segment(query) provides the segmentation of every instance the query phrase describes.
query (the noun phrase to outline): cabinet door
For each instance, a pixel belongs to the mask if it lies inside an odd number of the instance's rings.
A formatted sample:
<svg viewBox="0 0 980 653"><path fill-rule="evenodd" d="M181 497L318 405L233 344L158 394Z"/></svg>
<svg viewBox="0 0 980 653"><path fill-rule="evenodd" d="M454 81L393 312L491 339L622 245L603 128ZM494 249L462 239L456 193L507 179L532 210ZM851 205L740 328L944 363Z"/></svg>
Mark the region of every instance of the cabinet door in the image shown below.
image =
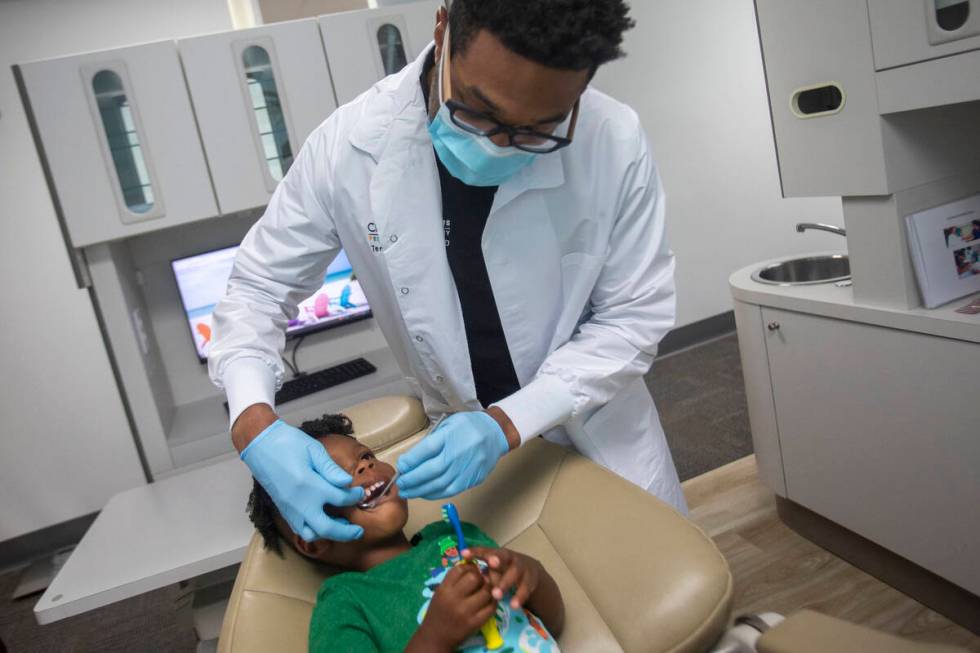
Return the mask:
<svg viewBox="0 0 980 653"><path fill-rule="evenodd" d="M980 0L867 0L870 19L876 69L881 70L951 55L980 48Z"/></svg>
<svg viewBox="0 0 980 653"><path fill-rule="evenodd" d="M977 387L980 370L980 344L954 340L767 308L763 310L780 442L788 497L976 594L980 592L980 421L977 410Z"/></svg>
<svg viewBox="0 0 980 653"><path fill-rule="evenodd" d="M382 78L399 70L408 62L414 60L433 39L436 12L442 4L439 0L426 0L389 7L331 14L318 17L338 103L343 104L352 100Z"/></svg>
<svg viewBox="0 0 980 653"><path fill-rule="evenodd" d="M217 208L174 42L167 41L23 64L20 68L37 130L72 246L80 247L177 225L216 215Z"/></svg>
<svg viewBox="0 0 980 653"><path fill-rule="evenodd" d="M755 0L783 195L787 197L888 194L874 77L874 70L866 4L861 0Z"/></svg>
<svg viewBox="0 0 980 653"><path fill-rule="evenodd" d="M337 108L316 19L309 19L180 40L178 46L211 172L221 212L228 213L265 205L310 132Z"/></svg>

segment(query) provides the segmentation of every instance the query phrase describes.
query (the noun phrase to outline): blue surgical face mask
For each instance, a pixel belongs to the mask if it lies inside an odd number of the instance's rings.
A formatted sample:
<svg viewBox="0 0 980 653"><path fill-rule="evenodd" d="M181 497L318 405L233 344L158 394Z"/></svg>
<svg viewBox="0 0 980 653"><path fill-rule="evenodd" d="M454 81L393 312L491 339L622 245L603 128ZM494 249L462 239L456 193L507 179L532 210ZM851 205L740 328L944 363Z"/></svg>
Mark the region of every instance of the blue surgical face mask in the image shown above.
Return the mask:
<svg viewBox="0 0 980 653"><path fill-rule="evenodd" d="M443 76L441 68L444 58L440 62L440 70L437 71L440 108L428 128L436 152L441 162L453 176L468 185L475 186L498 186L534 160L536 154L520 150L514 147L500 147L493 143L489 138L470 133L453 123L448 106L444 102L442 84Z"/></svg>

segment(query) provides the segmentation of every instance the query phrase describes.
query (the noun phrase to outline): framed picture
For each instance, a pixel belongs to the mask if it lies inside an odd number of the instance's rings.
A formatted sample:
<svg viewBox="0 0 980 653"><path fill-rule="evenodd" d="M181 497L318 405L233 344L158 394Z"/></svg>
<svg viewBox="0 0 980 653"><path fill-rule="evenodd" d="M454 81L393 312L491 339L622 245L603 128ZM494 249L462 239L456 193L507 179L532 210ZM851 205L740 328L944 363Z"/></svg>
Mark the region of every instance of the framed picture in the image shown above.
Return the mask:
<svg viewBox="0 0 980 653"><path fill-rule="evenodd" d="M909 247L924 305L928 308L934 308L961 297L980 291L980 193L961 200L906 216Z"/></svg>

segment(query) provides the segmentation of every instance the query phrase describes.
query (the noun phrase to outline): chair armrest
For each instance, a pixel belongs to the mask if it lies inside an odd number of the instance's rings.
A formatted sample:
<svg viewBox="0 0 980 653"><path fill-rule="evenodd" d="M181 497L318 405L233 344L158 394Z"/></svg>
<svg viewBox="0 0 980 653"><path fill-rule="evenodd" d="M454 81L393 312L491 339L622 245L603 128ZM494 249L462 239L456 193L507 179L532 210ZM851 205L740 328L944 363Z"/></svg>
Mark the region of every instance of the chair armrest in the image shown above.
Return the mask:
<svg viewBox="0 0 980 653"><path fill-rule="evenodd" d="M733 580L726 561L709 537L671 507L609 471L577 455L565 458L547 499L538 524L563 559L626 651L706 651L724 631L731 611Z"/></svg>

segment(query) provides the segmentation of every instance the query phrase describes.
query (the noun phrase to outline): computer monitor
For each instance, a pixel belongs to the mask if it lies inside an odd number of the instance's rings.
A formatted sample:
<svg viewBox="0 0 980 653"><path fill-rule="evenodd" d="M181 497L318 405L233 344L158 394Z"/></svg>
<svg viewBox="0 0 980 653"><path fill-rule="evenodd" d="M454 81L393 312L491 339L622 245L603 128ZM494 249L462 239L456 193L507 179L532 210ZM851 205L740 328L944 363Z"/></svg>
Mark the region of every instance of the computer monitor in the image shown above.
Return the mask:
<svg viewBox="0 0 980 653"><path fill-rule="evenodd" d="M212 335L212 313L216 305L225 294L238 246L233 246L171 261L171 265L176 281L187 321L198 357L202 362L206 361ZM287 337L310 333L371 317L371 310L345 253L342 249L327 270L321 287L299 305L299 311L295 319L288 321Z"/></svg>

